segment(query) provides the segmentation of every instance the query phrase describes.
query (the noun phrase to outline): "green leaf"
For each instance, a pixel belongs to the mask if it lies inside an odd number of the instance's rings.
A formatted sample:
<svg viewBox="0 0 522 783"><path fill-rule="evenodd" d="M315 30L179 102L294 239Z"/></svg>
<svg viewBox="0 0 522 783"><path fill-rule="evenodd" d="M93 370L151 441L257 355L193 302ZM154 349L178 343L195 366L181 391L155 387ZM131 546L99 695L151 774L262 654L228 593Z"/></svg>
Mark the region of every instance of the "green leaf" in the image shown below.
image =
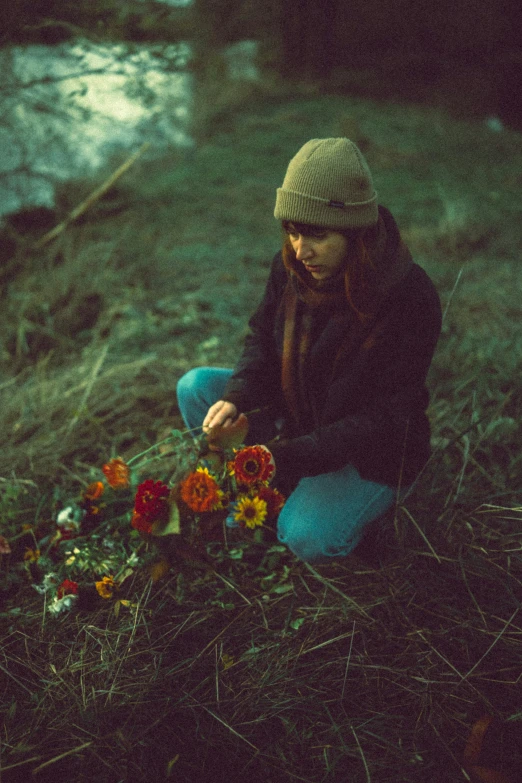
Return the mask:
<svg viewBox="0 0 522 783"><path fill-rule="evenodd" d="M163 536L173 534L179 534L181 530L180 523L180 516L178 507L176 503L172 502L170 505L170 513L167 521L162 520L158 520L152 524L151 529L152 536Z"/></svg>
<svg viewBox="0 0 522 783"><path fill-rule="evenodd" d="M170 777L174 766L178 761L180 756L178 752L168 763L167 766L167 777Z"/></svg>
<svg viewBox="0 0 522 783"><path fill-rule="evenodd" d="M293 584L281 584L274 587L271 591L272 593L281 594L283 594L293 590Z"/></svg>

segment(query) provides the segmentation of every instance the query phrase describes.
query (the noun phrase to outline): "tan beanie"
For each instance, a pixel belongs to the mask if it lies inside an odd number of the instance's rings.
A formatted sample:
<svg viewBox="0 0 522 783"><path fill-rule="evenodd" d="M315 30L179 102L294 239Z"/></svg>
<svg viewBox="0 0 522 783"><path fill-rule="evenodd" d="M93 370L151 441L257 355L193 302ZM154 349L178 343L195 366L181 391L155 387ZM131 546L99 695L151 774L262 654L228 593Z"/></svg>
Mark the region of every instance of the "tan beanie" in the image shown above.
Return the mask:
<svg viewBox="0 0 522 783"><path fill-rule="evenodd" d="M301 148L290 162L281 188L277 189L276 203L274 214L277 219L334 229L343 229L369 226L378 222L377 198L368 164L357 146L347 138L311 139Z"/></svg>

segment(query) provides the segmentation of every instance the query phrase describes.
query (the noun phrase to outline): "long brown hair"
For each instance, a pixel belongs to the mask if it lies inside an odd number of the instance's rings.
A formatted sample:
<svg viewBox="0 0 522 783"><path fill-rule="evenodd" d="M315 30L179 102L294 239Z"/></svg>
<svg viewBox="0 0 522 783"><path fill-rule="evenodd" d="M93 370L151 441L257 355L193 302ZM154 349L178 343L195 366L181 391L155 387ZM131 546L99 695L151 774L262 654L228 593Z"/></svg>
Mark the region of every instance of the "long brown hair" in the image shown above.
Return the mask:
<svg viewBox="0 0 522 783"><path fill-rule="evenodd" d="M363 321L372 315L376 307L378 295L378 254L372 253L370 249L376 248L379 231L378 225L362 228L338 230L287 221L283 221L283 229L285 233L282 250L283 261L287 269L298 277L305 285L310 286L310 281L309 277L297 259L288 235L288 229L291 225L295 231L304 236L311 236L328 231L335 231L347 239L347 252L344 268L344 290L346 299L358 318Z"/></svg>

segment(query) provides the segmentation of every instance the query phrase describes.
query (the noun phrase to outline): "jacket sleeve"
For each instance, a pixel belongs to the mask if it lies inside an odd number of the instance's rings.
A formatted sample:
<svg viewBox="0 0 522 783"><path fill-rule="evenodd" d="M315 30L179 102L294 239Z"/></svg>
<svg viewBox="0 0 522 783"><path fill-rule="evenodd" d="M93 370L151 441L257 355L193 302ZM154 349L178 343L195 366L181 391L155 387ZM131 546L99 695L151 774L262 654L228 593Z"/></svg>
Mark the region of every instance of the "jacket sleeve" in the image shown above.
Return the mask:
<svg viewBox="0 0 522 783"><path fill-rule="evenodd" d="M364 477L392 485L411 483L429 455L429 424L425 413L429 399L425 381L441 329L441 310L438 295L428 278L429 284L420 296L403 296L385 317L380 334L360 351L356 359L360 376L361 402L357 412L337 419L299 437L269 444L278 470L292 480L337 470L351 462Z"/></svg>
<svg viewBox="0 0 522 783"><path fill-rule="evenodd" d="M272 262L270 273L261 302L248 322L249 329L240 358L226 387L222 398L235 404L239 411L247 411L257 407L278 404L281 396L281 363L274 336L274 324L287 279L287 274L283 264L281 253L277 253Z"/></svg>

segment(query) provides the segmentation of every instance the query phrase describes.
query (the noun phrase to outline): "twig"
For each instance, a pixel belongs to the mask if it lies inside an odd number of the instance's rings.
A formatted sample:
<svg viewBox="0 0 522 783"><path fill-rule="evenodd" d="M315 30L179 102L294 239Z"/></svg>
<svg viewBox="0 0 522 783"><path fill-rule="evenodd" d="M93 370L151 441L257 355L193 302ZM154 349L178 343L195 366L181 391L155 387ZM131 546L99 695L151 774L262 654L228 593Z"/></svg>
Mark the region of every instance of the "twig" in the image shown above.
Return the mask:
<svg viewBox="0 0 522 783"><path fill-rule="evenodd" d="M366 775L367 783L371 783L371 777L368 765L363 751L357 735L352 725L351 729L357 744L363 763Z"/></svg>
<svg viewBox="0 0 522 783"><path fill-rule="evenodd" d="M33 691L32 691L27 687L17 678L0 664L0 669L6 674L10 677L21 687L28 692L31 696L33 695Z"/></svg>
<svg viewBox="0 0 522 783"><path fill-rule="evenodd" d="M107 343L102 350L100 355L92 370L88 383L76 413L70 421L66 431L66 436L68 436L77 423L84 408L88 398L89 397L96 379L100 371L107 354L109 346Z"/></svg>
<svg viewBox="0 0 522 783"><path fill-rule="evenodd" d="M32 772L33 775L35 775L48 766L59 761L65 757L81 751L82 750L92 745L92 741L89 741L77 747L63 753L45 762L38 767L35 768Z"/></svg>
<svg viewBox="0 0 522 783"><path fill-rule="evenodd" d="M423 633L419 630L415 631L419 636L441 660L445 663L460 677L461 681L465 679L464 675L445 657L426 639Z"/></svg>
<svg viewBox="0 0 522 783"><path fill-rule="evenodd" d="M444 312L442 316L442 323L444 323L450 304L463 272L464 266L462 266L459 271L452 290L449 296Z"/></svg>
<svg viewBox="0 0 522 783"><path fill-rule="evenodd" d="M248 605L252 605L252 602L242 593L239 590L233 583L228 580L223 576L213 569L213 573L238 594Z"/></svg>
<svg viewBox="0 0 522 783"><path fill-rule="evenodd" d="M305 565L310 572L322 583L334 592L341 596L360 613L368 619L373 622L373 618L352 599L326 579L319 574L309 563L305 563Z"/></svg>
<svg viewBox="0 0 522 783"><path fill-rule="evenodd" d="M303 656L318 649L322 648L342 639L347 638L345 637L351 636L353 641L353 632L348 632L337 636L336 636L312 647L307 649L300 653L301 656Z"/></svg>
<svg viewBox="0 0 522 783"><path fill-rule="evenodd" d="M58 236L74 221L83 214L103 196L114 184L136 161L151 144L147 141L117 169L102 185L97 188L83 201L60 223L44 235L32 246L33 250L39 250Z"/></svg>
<svg viewBox="0 0 522 783"><path fill-rule="evenodd" d="M352 650L355 631L355 619L353 623L352 631L349 650L348 654L342 690L341 695L341 701L344 697L345 689L348 671Z"/></svg>
<svg viewBox="0 0 522 783"><path fill-rule="evenodd" d="M208 649L213 646L216 642L228 629L230 627L241 617L248 611L249 607L248 606L244 609L223 628L193 659L192 663L195 663L206 651Z"/></svg>
<svg viewBox="0 0 522 783"><path fill-rule="evenodd" d="M218 706L220 701L219 692L219 674L218 655L217 642L215 645L215 676L216 698L216 702Z"/></svg>
<svg viewBox="0 0 522 783"><path fill-rule="evenodd" d="M513 613L502 629L488 648L480 658L465 675L462 676L461 682L467 679L480 664L487 656L492 649L497 643L512 622L515 617L520 610L520 607L518 607Z"/></svg>
<svg viewBox="0 0 522 783"><path fill-rule="evenodd" d="M30 757L22 761L17 762L13 764L5 766L0 769L0 774L7 771L19 766L35 761L39 761L41 758L40 754L39 756Z"/></svg>
<svg viewBox="0 0 522 783"><path fill-rule="evenodd" d="M404 512L406 513L410 520L414 525L420 535L424 541L439 564L441 564L441 559L435 551L433 547L420 527L416 521L407 509L403 507Z"/></svg>
<svg viewBox="0 0 522 783"><path fill-rule="evenodd" d="M460 568L462 575L463 580L467 590L474 604L482 619L483 624L486 629L488 628L486 619L484 614L482 610L470 588L467 577L465 571L464 565L462 561L462 547L459 552L459 562Z"/></svg>
<svg viewBox="0 0 522 783"><path fill-rule="evenodd" d="M243 736L234 729L227 723L218 716L204 705L199 703L195 699L194 701L201 707L236 736L241 739L246 743L258 753L259 753L259 749Z"/></svg>

